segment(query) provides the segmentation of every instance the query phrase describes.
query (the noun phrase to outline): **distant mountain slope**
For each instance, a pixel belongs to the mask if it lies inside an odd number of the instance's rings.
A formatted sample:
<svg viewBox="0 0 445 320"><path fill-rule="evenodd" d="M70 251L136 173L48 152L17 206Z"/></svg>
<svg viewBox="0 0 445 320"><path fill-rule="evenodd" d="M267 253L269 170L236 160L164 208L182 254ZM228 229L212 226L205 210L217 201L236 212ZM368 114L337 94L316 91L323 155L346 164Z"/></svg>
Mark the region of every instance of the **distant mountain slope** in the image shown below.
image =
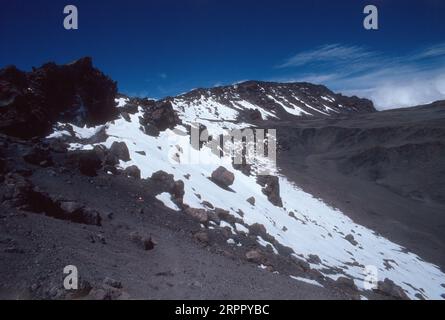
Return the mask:
<svg viewBox="0 0 445 320"><path fill-rule="evenodd" d="M326 117L357 113L375 112L372 102L368 100L355 97L348 97L334 93L324 86L307 83L281 83L254 81L249 81L229 86L218 87L207 89L197 89L167 100L172 102L176 107L177 111L203 120L207 119L233 121L240 121L276 119L284 120L296 117L310 118L317 117Z"/></svg>
<svg viewBox="0 0 445 320"><path fill-rule="evenodd" d="M439 101L428 105L343 117L335 119L321 119L296 122L291 121L270 123L270 127L277 127L279 146L278 165L282 173L306 191L322 198L328 203L340 209L355 221L371 228L386 237L405 246L414 252L421 254L423 258L433 262L445 269L445 238L443 232L445 225L445 115L445 101Z"/></svg>

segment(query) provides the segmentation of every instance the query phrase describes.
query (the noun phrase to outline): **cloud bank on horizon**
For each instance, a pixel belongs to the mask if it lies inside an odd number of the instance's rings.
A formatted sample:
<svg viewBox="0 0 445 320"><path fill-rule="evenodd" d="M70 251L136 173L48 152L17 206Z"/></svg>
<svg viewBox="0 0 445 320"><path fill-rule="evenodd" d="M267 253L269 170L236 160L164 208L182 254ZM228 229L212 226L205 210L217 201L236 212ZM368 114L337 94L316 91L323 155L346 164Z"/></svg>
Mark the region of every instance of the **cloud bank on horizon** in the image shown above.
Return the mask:
<svg viewBox="0 0 445 320"><path fill-rule="evenodd" d="M373 51L361 46L352 46L340 44L329 44L320 46L314 49L297 53L284 61L277 68L294 70L299 72L299 76L280 79L276 79L282 81L304 81L323 84L337 91L347 94L353 94L371 99L380 110L412 106L429 103L438 100L445 99L445 42L397 56L389 56L377 51Z"/></svg>

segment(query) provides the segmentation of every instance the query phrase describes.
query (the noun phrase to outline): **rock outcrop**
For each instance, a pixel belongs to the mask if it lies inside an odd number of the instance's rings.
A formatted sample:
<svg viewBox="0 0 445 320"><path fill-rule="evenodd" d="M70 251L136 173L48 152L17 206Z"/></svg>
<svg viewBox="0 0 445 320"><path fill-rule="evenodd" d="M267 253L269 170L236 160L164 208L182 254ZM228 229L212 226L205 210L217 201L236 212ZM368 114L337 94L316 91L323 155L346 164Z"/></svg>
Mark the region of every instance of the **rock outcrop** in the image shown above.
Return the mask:
<svg viewBox="0 0 445 320"><path fill-rule="evenodd" d="M267 197L270 202L276 206L281 207L282 207L282 200L280 196L280 193L279 180L277 176L265 175L263 176L258 176L257 178L257 182L263 187L262 191Z"/></svg>
<svg viewBox="0 0 445 320"><path fill-rule="evenodd" d="M30 138L36 136L44 136L50 133L53 124L57 121L74 123L81 126L87 125L91 126L103 123L114 118L118 114L114 100L117 93L117 87L116 83L97 69L93 67L91 58L87 57L66 65L57 65L53 63L47 63L39 68L35 68L30 72L24 72L11 65L0 71L0 132L20 138Z"/></svg>

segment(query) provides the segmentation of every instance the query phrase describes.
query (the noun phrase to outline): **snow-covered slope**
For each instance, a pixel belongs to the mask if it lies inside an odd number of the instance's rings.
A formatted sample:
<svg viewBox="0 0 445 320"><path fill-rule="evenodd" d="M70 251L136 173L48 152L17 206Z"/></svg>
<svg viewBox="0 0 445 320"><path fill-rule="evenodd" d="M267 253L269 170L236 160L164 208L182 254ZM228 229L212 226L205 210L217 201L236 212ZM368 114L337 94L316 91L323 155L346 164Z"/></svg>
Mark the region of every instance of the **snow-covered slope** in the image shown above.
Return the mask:
<svg viewBox="0 0 445 320"><path fill-rule="evenodd" d="M323 117L354 113L371 112L375 111L371 101L354 97L347 97L334 93L325 87L306 83L276 83L253 81L249 81L233 85L208 89L197 89L171 99L175 109L187 119L214 120L224 120L229 121L259 119L287 120L296 117ZM253 111L260 114L255 115Z"/></svg>
<svg viewBox="0 0 445 320"><path fill-rule="evenodd" d="M155 136L146 135L141 128L139 120L143 115L143 108L126 118L122 117L103 126L108 137L102 144L109 148L114 141L125 142L129 150L131 161L119 163L122 168L137 165L143 178L148 178L155 172L161 170L174 175L174 179L184 181L184 203L193 208L207 209L209 204L228 211L241 223L233 224L228 221L222 221L219 227L227 226L235 233L247 233L248 227L256 223L264 226L267 233L283 246L291 248L294 256L307 261L313 269L334 280L341 276L352 278L360 290L369 289L366 285L370 272L375 271L379 281L389 278L402 288L410 298L440 299L445 290L442 285L445 281L445 276L437 266L427 262L400 246L378 235L371 230L355 223L340 211L327 205L322 201L303 191L278 172L280 191L283 206L279 207L271 203L258 183L255 169L249 177L233 167L231 159L221 159L204 146L201 150L191 148L187 126L195 122L203 123L212 134L222 134L228 129L243 128L250 122L238 121L248 109L258 109L263 118L280 118L286 113L294 116L350 112L346 111L344 98L328 93L322 94L319 99L311 100L310 95L305 95L304 87L299 89L301 94L291 93L284 95L275 90L290 90L286 88L261 87L257 83L246 83L239 86L253 85L264 94L254 98L266 103L260 103L235 86L223 89L216 97L214 92L198 91L172 99L173 108L177 111L182 122L173 129L168 129ZM219 186L209 179L215 169L222 165L234 174L235 179L229 190ZM158 198L168 207L178 211L178 220L183 213L164 192ZM88 139L99 129L84 130L75 127L77 138ZM83 143L70 144L72 149L91 149L95 144ZM67 130L53 132L52 137L61 137L71 135ZM259 236L258 245L271 245L278 255L279 250ZM119 106L124 106L128 100L119 99ZM211 223L204 228L217 228L217 224ZM246 200L255 197L255 205ZM314 261L314 255L319 256L320 262ZM200 160L190 164L189 158ZM256 159L256 165L260 164L263 159Z"/></svg>

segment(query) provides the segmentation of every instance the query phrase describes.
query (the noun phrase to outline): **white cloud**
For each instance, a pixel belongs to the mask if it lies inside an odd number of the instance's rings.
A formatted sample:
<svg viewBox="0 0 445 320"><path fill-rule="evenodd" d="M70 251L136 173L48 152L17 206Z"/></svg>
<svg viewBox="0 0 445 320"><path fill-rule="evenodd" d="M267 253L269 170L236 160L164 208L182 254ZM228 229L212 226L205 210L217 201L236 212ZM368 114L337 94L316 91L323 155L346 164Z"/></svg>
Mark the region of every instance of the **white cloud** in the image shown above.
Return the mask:
<svg viewBox="0 0 445 320"><path fill-rule="evenodd" d="M366 50L362 47L356 46L345 46L338 44L329 44L327 45L321 46L313 50L310 50L299 53L286 60L284 63L279 66L280 68L291 67L296 67L308 64L313 63L327 62L336 61L337 63L346 62L350 63L357 60L361 60L365 58L372 58L375 54Z"/></svg>
<svg viewBox="0 0 445 320"><path fill-rule="evenodd" d="M435 76L432 78L428 75L415 78L412 78L402 82L394 81L387 81L380 84L374 88L370 89L368 95L374 102L377 108L381 110L402 107L406 107L430 103L434 101L444 99L445 97L445 73L444 75Z"/></svg>
<svg viewBox="0 0 445 320"><path fill-rule="evenodd" d="M436 45L399 56L386 56L377 52L369 51L362 47L355 46L329 45L322 46L312 50L302 52L285 61L280 67L295 68L311 72L300 73L298 77L288 77L286 81L303 81L324 84L332 89L348 94L353 94L371 99L379 110L412 106L429 103L436 100L445 99L445 42Z"/></svg>

